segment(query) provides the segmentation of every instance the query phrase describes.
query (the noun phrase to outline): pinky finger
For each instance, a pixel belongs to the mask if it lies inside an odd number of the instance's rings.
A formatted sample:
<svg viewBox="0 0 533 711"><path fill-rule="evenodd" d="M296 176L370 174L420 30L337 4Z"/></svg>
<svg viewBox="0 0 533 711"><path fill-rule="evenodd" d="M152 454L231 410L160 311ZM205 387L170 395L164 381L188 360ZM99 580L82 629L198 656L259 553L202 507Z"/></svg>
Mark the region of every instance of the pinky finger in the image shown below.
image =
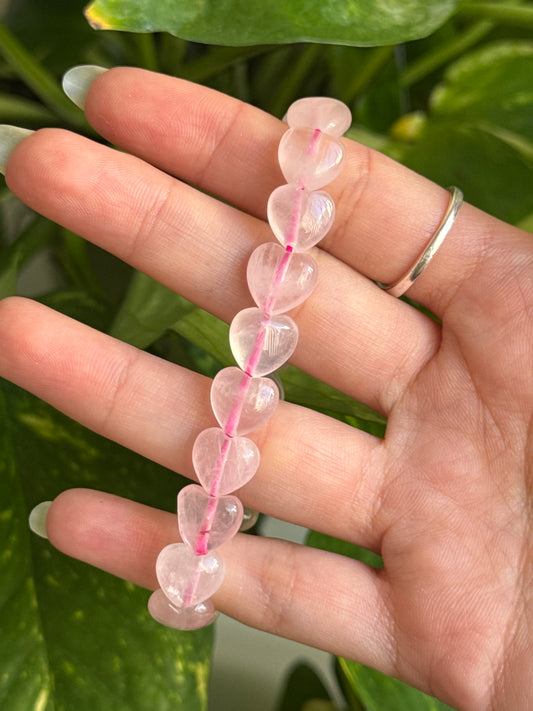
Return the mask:
<svg viewBox="0 0 533 711"><path fill-rule="evenodd" d="M352 658L389 674L394 672L394 660L389 642L389 617L382 593L384 582L376 571L357 561L338 555L280 540L239 534L221 549L226 565L226 575L223 585L213 598L217 609L251 626L316 647L335 654ZM155 564L159 551L168 544L180 539L175 515L105 493L84 489L72 489L57 496L49 511L46 526L49 541L62 552L149 589L156 589Z"/></svg>

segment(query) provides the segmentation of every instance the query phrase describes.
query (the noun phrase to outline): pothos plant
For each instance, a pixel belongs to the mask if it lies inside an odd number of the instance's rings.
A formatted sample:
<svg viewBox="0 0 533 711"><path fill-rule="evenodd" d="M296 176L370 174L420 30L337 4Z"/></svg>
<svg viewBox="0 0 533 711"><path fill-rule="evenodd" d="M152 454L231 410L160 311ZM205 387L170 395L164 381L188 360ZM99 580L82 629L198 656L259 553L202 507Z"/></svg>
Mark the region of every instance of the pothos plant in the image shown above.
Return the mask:
<svg viewBox="0 0 533 711"><path fill-rule="evenodd" d="M59 77L70 66L81 63L136 65L200 82L253 103L279 116L296 97L315 94L334 95L350 105L354 118L350 136L384 152L443 185L460 184L467 200L507 221L533 230L533 3L520 1L396 0L369 2L341 0L219 0L215 3L192 3L187 0L96 0L83 12L83 2L20 0L0 4L0 122L35 128L57 124L95 137L80 111L60 92ZM147 592L64 556L27 532L28 511L37 503L75 485L102 489L162 508L173 508L177 475L93 434L9 383L0 380L0 708L10 711L82 709L205 711L212 630L181 634L153 624L145 611ZM227 326L172 292L19 204L3 184L0 188L0 298L22 292L136 346L209 375L233 361L227 345ZM371 711L444 709L443 704L355 662L338 658L336 666L347 709ZM281 373L286 397L376 434L383 434L385 423L377 413L290 366ZM317 676L310 668L296 667L289 678L279 711L332 711L337 708ZM307 542L379 565L381 560L360 548L311 532ZM50 262L54 278L36 286L34 258Z"/></svg>

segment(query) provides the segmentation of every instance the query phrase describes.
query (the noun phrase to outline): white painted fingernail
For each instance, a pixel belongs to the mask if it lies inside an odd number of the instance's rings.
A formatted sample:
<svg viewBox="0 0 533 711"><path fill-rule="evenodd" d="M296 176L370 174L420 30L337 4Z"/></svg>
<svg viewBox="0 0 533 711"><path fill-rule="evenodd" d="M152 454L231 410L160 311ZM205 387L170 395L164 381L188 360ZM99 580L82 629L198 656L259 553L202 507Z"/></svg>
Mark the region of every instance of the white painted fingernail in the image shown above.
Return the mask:
<svg viewBox="0 0 533 711"><path fill-rule="evenodd" d="M30 513L28 522L31 530L37 535L43 538L48 539L46 526L46 522L49 510L53 502L51 501L44 501L35 506Z"/></svg>
<svg viewBox="0 0 533 711"><path fill-rule="evenodd" d="M25 138L33 133L33 131L15 126L3 124L0 124L0 173L5 174L7 163L10 156L15 147Z"/></svg>
<svg viewBox="0 0 533 711"><path fill-rule="evenodd" d="M85 105L85 101L90 87L93 81L99 76L107 71L106 68L96 65L78 65L68 70L64 75L62 81L63 89L65 93L77 106L83 110Z"/></svg>

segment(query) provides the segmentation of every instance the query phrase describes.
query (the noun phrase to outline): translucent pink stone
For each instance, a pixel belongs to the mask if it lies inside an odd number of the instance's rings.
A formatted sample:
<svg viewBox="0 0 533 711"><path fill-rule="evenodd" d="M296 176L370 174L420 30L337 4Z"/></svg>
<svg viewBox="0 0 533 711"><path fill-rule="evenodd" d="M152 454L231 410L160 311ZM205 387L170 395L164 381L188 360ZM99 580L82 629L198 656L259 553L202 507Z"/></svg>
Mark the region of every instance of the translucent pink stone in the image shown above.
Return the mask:
<svg viewBox="0 0 533 711"><path fill-rule="evenodd" d="M153 619L162 624L168 627L181 630L195 630L206 626L212 623L218 615L213 603L210 599L200 603L192 607L183 608L179 609L174 607L170 601L160 589L156 589L150 597L148 603L148 610Z"/></svg>
<svg viewBox="0 0 533 711"><path fill-rule="evenodd" d="M194 443L192 454L194 468L201 484L207 492L222 496L238 489L245 485L254 475L259 465L260 455L257 445L251 440L244 437L229 437L219 428L209 428L200 433Z"/></svg>
<svg viewBox="0 0 533 711"><path fill-rule="evenodd" d="M223 559L215 552L202 556L196 556L192 550L184 543L173 543L162 549L157 559L156 566L156 573L160 588L173 605L178 608L187 607L192 607L206 600L213 595L223 582L225 567Z"/></svg>
<svg viewBox="0 0 533 711"><path fill-rule="evenodd" d="M313 258L307 254L287 252L282 246L273 242L258 246L250 257L247 268L247 280L250 291L257 305L266 313L278 314L291 310L307 299L316 285L318 274L318 266Z"/></svg>
<svg viewBox="0 0 533 711"><path fill-rule="evenodd" d="M273 414L278 403L278 390L275 384L270 378L250 377L237 367L229 367L220 371L214 378L211 389L211 403L213 411L220 425L227 435L243 435L262 426Z"/></svg>
<svg viewBox="0 0 533 711"><path fill-rule="evenodd" d="M219 547L234 536L239 529L243 518L243 505L236 496L226 496L214 497L209 495L202 487L195 484L191 484L183 488L178 494L178 520L180 533L183 540L197 555L203 555Z"/></svg>
<svg viewBox="0 0 533 711"><path fill-rule="evenodd" d="M325 133L335 137L341 137L351 125L351 113L347 106L339 100L326 97L310 97L295 101L287 110L286 121L291 128L306 127L313 129L319 129Z"/></svg>
<svg viewBox="0 0 533 711"><path fill-rule="evenodd" d="M267 208L269 222L276 237L284 247L291 246L296 252L309 250L327 234L334 220L335 214L334 202L326 191L309 191L292 184L277 187L269 197Z"/></svg>
<svg viewBox="0 0 533 711"><path fill-rule="evenodd" d="M230 326L229 337L232 352L239 366L246 372L255 377L263 376L276 370L290 358L296 347L298 338L298 329L296 323L288 316L283 314L267 317L259 308L249 308L239 312L234 318Z"/></svg>
<svg viewBox="0 0 533 711"><path fill-rule="evenodd" d="M280 166L283 174L288 183L293 183L308 190L316 190L333 181L340 173L345 154L344 146L336 139L324 133L307 128L294 128L285 132L281 139L278 154Z"/></svg>

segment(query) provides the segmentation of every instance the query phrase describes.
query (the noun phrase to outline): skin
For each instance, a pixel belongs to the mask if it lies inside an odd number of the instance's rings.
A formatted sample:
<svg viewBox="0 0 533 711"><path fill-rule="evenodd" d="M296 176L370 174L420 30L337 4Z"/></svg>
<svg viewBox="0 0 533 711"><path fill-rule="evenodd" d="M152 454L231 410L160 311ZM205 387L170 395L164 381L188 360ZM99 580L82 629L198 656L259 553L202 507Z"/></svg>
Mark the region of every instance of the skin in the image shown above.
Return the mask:
<svg viewBox="0 0 533 711"><path fill-rule="evenodd" d="M382 441L323 415L283 402L268 425L253 435L263 453L259 472L239 493L245 505L370 548L384 556L384 569L377 571L340 556L279 541L239 535L223 547L228 573L214 600L220 610L254 626L361 661L420 688L461 710L530 709L533 687L530 663L533 635L533 547L531 500L533 293L533 243L531 236L465 204L438 254L408 294L438 315L443 326L377 288L372 281L393 282L417 257L437 227L449 201L448 192L376 152L346 140L347 160L343 175L327 188L338 206L335 226L315 253L320 269L319 286L296 314L301 339L292 362L388 416L386 437ZM268 194L284 181L275 155L284 124L253 108L200 86L134 69L117 68L94 80L86 101L86 116L95 129L123 152L61 130L39 130L14 149L5 175L10 189L31 207L106 249L226 320L251 303L243 277L245 264L254 247L273 238L264 219ZM24 298L0 301L0 375L32 391L84 425L194 479L189 455L198 431L214 424L208 405L208 380L130 347ZM65 553L152 589L157 586L153 567L160 548L178 539L176 516L96 491L70 490L55 499L46 524L51 543Z"/></svg>

